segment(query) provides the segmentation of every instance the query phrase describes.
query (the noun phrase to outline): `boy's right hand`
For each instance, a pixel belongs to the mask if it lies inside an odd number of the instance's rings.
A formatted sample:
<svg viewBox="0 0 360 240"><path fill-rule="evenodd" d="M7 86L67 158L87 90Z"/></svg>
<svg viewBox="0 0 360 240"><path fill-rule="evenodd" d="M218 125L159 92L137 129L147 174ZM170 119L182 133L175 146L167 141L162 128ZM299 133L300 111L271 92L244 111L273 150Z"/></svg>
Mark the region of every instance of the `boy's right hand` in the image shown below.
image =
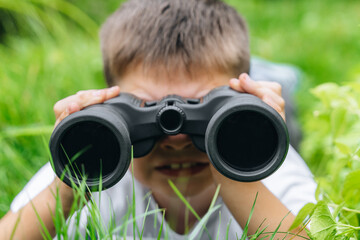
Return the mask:
<svg viewBox="0 0 360 240"><path fill-rule="evenodd" d="M53 109L56 117L55 127L66 117L71 114L91 105L102 103L114 97L118 96L120 92L120 88L117 86L112 87L104 89L96 90L88 90L80 91L75 94L65 98L59 101L55 104Z"/></svg>
<svg viewBox="0 0 360 240"><path fill-rule="evenodd" d="M37 229L41 229L45 226L48 230L51 236L55 236L55 229L53 219L53 217L58 208L55 197L56 193L59 192L61 201L63 213L66 218L69 214L74 198L72 189L56 177L52 184L51 184L34 198L20 210L16 212L9 211L0 221L0 239L43 239L42 230L37 231ZM92 90L80 91L76 94L68 97L57 102L54 106L54 110L56 118L55 127L67 116L86 107L94 104L101 103L120 94L120 89L117 85L116 87L98 90ZM42 221L41 225L38 220L40 217Z"/></svg>
<svg viewBox="0 0 360 240"><path fill-rule="evenodd" d="M91 105L102 103L114 97L118 96L120 92L120 88L117 86L112 87L104 89L96 90L88 90L80 91L73 95L67 97L57 102L54 106L54 111L56 119L55 128L63 119L71 114ZM52 192L56 193L58 188L60 193L63 206L65 216L69 212L72 205L73 197L73 192L72 188L68 186L63 182L56 176L54 181L49 187Z"/></svg>

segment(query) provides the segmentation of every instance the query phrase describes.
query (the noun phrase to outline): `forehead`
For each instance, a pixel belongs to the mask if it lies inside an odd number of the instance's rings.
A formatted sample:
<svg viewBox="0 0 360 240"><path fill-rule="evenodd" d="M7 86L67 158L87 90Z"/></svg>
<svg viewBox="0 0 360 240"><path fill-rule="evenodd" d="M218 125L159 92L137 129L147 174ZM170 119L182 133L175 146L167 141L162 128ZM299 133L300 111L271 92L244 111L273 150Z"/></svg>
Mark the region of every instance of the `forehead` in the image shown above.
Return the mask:
<svg viewBox="0 0 360 240"><path fill-rule="evenodd" d="M119 86L122 92L129 92L145 100L155 100L160 99L170 94L175 94L183 97L192 98L198 98L205 95L214 88L225 85L228 85L228 82L232 76L222 73L214 71L193 73L191 75L184 72L169 73L165 71L157 71L156 73L149 71L144 72L141 68L137 68L132 71L129 71L121 77L121 79L117 80Z"/></svg>

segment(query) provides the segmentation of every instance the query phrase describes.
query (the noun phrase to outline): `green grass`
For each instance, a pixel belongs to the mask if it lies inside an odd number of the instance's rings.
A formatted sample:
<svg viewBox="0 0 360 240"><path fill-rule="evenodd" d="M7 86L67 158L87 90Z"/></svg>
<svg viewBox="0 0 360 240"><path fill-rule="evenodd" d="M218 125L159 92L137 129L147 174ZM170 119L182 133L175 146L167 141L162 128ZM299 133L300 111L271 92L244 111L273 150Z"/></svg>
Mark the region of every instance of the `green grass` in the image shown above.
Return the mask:
<svg viewBox="0 0 360 240"><path fill-rule="evenodd" d="M31 177L48 159L47 150L43 145L43 137L47 142L55 119L52 109L55 102L82 89L99 88L104 87L101 58L97 36L100 23L118 6L121 1L110 0L105 2L95 0L85 1L7 0L0 0L0 155L0 218L8 211L11 201ZM353 0L338 1L334 0L295 1L283 0L256 0L250 1L226 0L240 11L247 20L250 32L252 54L272 61L289 63L297 66L304 72L304 78L298 87L297 102L300 112L300 120L303 125L313 120L312 111L315 99L308 90L321 83L328 82L343 83L360 79L360 64L358 55L360 51L360 2ZM312 169L318 168L316 161L317 156L303 152ZM313 136L305 135L305 140Z"/></svg>
<svg viewBox="0 0 360 240"><path fill-rule="evenodd" d="M162 219L159 227L154 224L154 229L159 231L157 239L169 239L166 229L164 233L164 219L166 210L157 208L149 211L149 207L151 199L151 193L145 195L144 199L135 199L135 190L134 177L132 177L132 197L128 204L128 209L120 225L116 225L114 217L108 222L104 222L99 208L101 204L101 195L102 183L100 180L99 187L100 191L98 197L89 197L89 202L85 196L91 196L91 192L88 192L89 189L86 184L86 177L80 180L74 181L70 179L74 194L74 201L68 217L74 219L72 227L74 231L72 237L75 239L84 239L84 237L92 239L125 239L128 235L128 227L132 225L133 237L141 239L144 233L145 222L147 217L155 217L162 212ZM175 193L188 209L199 221L191 232L186 232L188 235L187 239L192 240L201 238L202 234L206 233L209 239L219 239L219 237L211 236L208 232L206 225L209 219L222 205L215 205L220 189L220 185L218 185L208 210L206 214L201 218L192 207L173 182L169 179L169 185ZM54 195L56 202L57 210L52 217L53 219L56 231L56 237L59 239L67 239L71 221L67 221L63 213L61 201L59 195L58 189ZM261 238L264 239L275 239L275 234L280 233L278 230L282 223L280 222L274 232L265 232L266 228L260 225L255 234L248 236L248 228L254 209L256 203L257 195L256 196L245 227L240 239L249 239L253 240ZM88 208L88 215L85 232L86 236L84 236L77 230L81 228L81 211L76 211L82 207ZM33 206L42 230L42 238L51 240L52 238L44 223L38 214L37 209ZM148 200L146 209L144 213L136 215L135 213L136 205L143 204L139 202ZM226 240L229 236L229 228L228 226L226 234ZM16 223L12 232L15 232L18 226ZM116 216L114 214L110 208L110 215ZM221 218L221 211L219 211L219 218ZM220 228L220 221L219 223L218 235ZM230 227L231 222L227 223ZM70 164L72 160L68 159ZM69 169L65 170L70 173ZM140 221L143 224L139 225Z"/></svg>
<svg viewBox="0 0 360 240"><path fill-rule="evenodd" d="M247 1L229 0L228 2L239 10L247 20L250 32L251 53L272 61L289 63L299 67L305 74L304 79L298 89L297 102L303 117L311 106L314 99L308 92L309 88L325 82L345 82L360 78L360 63L358 57L360 50L360 20L359 16L360 8L360 2L348 0L342 1L329 0L297 1L278 0L272 1L259 0Z"/></svg>
<svg viewBox="0 0 360 240"><path fill-rule="evenodd" d="M33 30L25 36L9 34L3 36L0 46L0 77L1 81L0 116L0 186L3 190L0 194L0 217L8 211L10 203L14 197L31 177L48 159L46 151L42 143L43 136L48 140L55 119L52 109L55 102L60 99L81 89L103 87L101 62L97 38L77 26L71 25L72 21L64 17L56 18L56 13L49 13L49 17L54 14L54 18L64 31L66 27L72 33L71 38L63 31L54 31L54 35L42 24L44 20L28 17L30 9L22 9L20 5L16 12L7 10L7 14L13 13L13 17L18 19L22 23L30 18L28 22L32 24L27 31ZM43 7L43 13L49 11L49 7ZM0 8L4 2L0 0ZM22 11L21 16L17 13Z"/></svg>

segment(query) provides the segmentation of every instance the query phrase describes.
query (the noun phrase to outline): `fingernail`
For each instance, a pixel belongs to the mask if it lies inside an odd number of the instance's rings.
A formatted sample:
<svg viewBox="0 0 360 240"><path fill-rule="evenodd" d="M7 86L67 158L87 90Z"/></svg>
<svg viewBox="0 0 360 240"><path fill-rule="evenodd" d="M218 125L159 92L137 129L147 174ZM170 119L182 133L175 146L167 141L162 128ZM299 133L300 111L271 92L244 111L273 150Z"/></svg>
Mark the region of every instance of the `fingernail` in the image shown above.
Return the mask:
<svg viewBox="0 0 360 240"><path fill-rule="evenodd" d="M241 76L245 81L249 81L250 79L249 75L245 73L241 74Z"/></svg>
<svg viewBox="0 0 360 240"><path fill-rule="evenodd" d="M240 82L239 79L233 78L232 79L231 77L230 82L233 86L234 87L239 87L240 86Z"/></svg>
<svg viewBox="0 0 360 240"><path fill-rule="evenodd" d="M110 93L114 92L118 87L119 86L114 86L108 89L109 94Z"/></svg>
<svg viewBox="0 0 360 240"><path fill-rule="evenodd" d="M240 73L239 79L241 79L241 78L245 80L246 80L247 76L247 74L246 73L242 73L241 75Z"/></svg>

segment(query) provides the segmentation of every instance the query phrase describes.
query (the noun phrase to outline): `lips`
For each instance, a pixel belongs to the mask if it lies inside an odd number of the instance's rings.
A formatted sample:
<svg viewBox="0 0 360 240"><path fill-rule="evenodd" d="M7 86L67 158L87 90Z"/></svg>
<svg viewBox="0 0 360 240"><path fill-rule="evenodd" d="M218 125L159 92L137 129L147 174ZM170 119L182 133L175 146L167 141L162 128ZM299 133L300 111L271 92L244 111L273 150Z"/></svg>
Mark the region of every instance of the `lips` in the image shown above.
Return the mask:
<svg viewBox="0 0 360 240"><path fill-rule="evenodd" d="M181 176L187 176L194 175L201 172L202 171L206 168L208 167L209 163L191 162L185 162L183 163L172 163L167 165L159 166L155 168L156 170L165 175L174 177Z"/></svg>

